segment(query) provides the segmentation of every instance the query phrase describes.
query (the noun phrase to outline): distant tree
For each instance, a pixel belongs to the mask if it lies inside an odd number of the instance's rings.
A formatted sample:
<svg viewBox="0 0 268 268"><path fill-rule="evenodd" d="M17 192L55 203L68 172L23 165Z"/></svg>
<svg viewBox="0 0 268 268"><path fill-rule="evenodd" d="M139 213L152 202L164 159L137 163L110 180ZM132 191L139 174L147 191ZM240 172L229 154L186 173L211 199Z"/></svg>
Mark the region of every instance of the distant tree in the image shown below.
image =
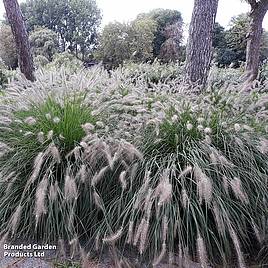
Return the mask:
<svg viewBox="0 0 268 268"><path fill-rule="evenodd" d="M17 53L15 40L10 26L2 24L0 27L0 57L6 66L10 69L14 69L18 67L18 58Z"/></svg>
<svg viewBox="0 0 268 268"><path fill-rule="evenodd" d="M261 43L263 31L262 25L264 17L268 10L268 0L247 0L251 7L250 16L250 23L249 28L247 45L246 64L246 69L248 81L252 81L256 79L258 72L260 57L260 53Z"/></svg>
<svg viewBox="0 0 268 268"><path fill-rule="evenodd" d="M222 65L230 65L232 62L235 67L240 66L241 62L246 62L247 46L248 38L248 34L250 27L250 18L248 14L241 14L232 18L230 23L230 27L225 33L226 47L224 51L223 49L222 56ZM262 61L268 57L267 40L267 32L263 31L261 38L260 51L260 60Z"/></svg>
<svg viewBox="0 0 268 268"><path fill-rule="evenodd" d="M158 58L159 57L164 62L176 61L180 60L181 62L183 59L183 55L182 57L183 51L181 45L183 39L183 35L182 26L179 22L166 26L164 31L164 35L166 39L163 44L162 43L160 50Z"/></svg>
<svg viewBox="0 0 268 268"><path fill-rule="evenodd" d="M261 42L260 53L260 59L261 63L266 62L267 62L268 58L268 31L264 30L263 33Z"/></svg>
<svg viewBox="0 0 268 268"><path fill-rule="evenodd" d="M25 76L28 80L35 81L34 73L33 60L30 47L28 35L20 8L17 0L3 0L8 20L11 26L12 31L14 36L17 49L18 53L20 70Z"/></svg>
<svg viewBox="0 0 268 268"><path fill-rule="evenodd" d="M227 47L227 41L225 28L220 25L219 23L215 23L213 34L213 40L212 45L214 49L215 62L217 63L218 67L224 67L228 66L237 59L234 51Z"/></svg>
<svg viewBox="0 0 268 268"><path fill-rule="evenodd" d="M7 66L5 64L1 58L0 59L0 90L4 89L6 84L8 83L8 79L6 73Z"/></svg>
<svg viewBox="0 0 268 268"><path fill-rule="evenodd" d="M129 29L128 25L124 23L114 22L115 23L110 23L104 27L99 40L99 45L96 51L95 56L97 59L103 61L107 68L116 67L123 63L124 59L129 59L131 56L130 46L129 39Z"/></svg>
<svg viewBox="0 0 268 268"><path fill-rule="evenodd" d="M197 84L202 87L206 84L208 73L210 66L213 52L212 47L213 33L215 21L218 5L218 0L195 0L189 32L189 36L187 45L186 56L186 62L185 71L186 75L185 79L188 84Z"/></svg>
<svg viewBox="0 0 268 268"><path fill-rule="evenodd" d="M237 61L237 56L235 52L231 49L227 47L223 49L216 49L215 60L217 64L218 67L230 67L236 68L240 66L241 64L241 62Z"/></svg>
<svg viewBox="0 0 268 268"><path fill-rule="evenodd" d="M59 43L62 51L69 51L84 61L87 55L96 47L98 27L100 26L101 18L101 14L95 0L45 0L27 0L26 2L21 4L21 7L26 19L26 23L29 30L33 30L37 26L45 27L57 33Z"/></svg>
<svg viewBox="0 0 268 268"><path fill-rule="evenodd" d="M128 24L116 22L115 23L111 23L105 26L100 37L99 46L97 50L95 55L98 60L102 60L108 69L109 68L117 67L125 61L130 60L137 62L142 62L147 61L153 58L153 47L154 33L156 29L155 21L147 18L139 18Z"/></svg>
<svg viewBox="0 0 268 268"><path fill-rule="evenodd" d="M232 50L235 54L235 58L232 62L237 66L239 66L241 62L245 62L246 60L246 53L247 39L247 35L249 27L249 16L246 14L241 14L237 16L232 18L230 24L229 23L230 28L226 31L226 36L227 48Z"/></svg>
<svg viewBox="0 0 268 268"><path fill-rule="evenodd" d="M155 35L156 29L156 25L154 21L148 18L143 18L145 19L137 19L130 23L129 26L128 33L129 31L129 40L132 60L139 62L144 62L152 59L153 57L153 42Z"/></svg>
<svg viewBox="0 0 268 268"><path fill-rule="evenodd" d="M53 57L53 55L59 52L59 45L57 35L55 32L49 29L42 27L37 27L35 30L30 33L30 37L29 37L34 56L42 56L47 57L48 61L52 61Z"/></svg>
<svg viewBox="0 0 268 268"><path fill-rule="evenodd" d="M138 18L142 18L147 17L155 21L157 28L155 33L153 49L153 53L155 58L162 54L163 57L163 49L166 50L169 46L172 50L176 49L174 46L182 43L183 35L182 36L183 28L183 20L180 12L176 10L164 9L155 9L148 13L143 13L139 15L138 14ZM162 48L162 53L161 51Z"/></svg>
<svg viewBox="0 0 268 268"><path fill-rule="evenodd" d="M213 35L212 46L215 48L225 48L227 43L226 41L225 32L225 28L222 26L217 22L216 22L214 26Z"/></svg>

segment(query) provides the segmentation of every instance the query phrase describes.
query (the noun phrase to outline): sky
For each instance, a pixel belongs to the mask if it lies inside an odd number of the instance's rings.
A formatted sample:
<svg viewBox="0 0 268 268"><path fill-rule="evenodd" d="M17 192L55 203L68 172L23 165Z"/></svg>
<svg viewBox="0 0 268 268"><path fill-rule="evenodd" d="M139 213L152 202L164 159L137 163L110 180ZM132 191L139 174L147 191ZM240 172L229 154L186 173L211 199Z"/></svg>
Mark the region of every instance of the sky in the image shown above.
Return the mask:
<svg viewBox="0 0 268 268"><path fill-rule="evenodd" d="M194 0L95 0L102 11L103 19L102 25L115 21L123 22L127 22L133 19L140 13L147 12L153 9L158 8L174 9L181 12L186 25L190 23ZM241 13L249 11L249 5L240 1L242 0L219 0L219 5L217 17L216 19L222 26L227 27L232 17L237 15ZM263 27L268 31L268 12L264 20ZM2 0L0 0L0 16L2 17L4 10L3 4ZM22 3L22 0L18 1Z"/></svg>

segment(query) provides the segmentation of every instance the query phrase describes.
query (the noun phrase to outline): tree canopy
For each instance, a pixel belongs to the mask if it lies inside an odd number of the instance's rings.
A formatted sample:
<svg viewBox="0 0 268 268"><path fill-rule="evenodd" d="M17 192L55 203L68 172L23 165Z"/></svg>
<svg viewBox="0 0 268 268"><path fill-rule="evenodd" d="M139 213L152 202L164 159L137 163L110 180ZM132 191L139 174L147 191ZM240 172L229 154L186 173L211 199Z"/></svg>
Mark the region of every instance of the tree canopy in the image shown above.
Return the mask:
<svg viewBox="0 0 268 268"><path fill-rule="evenodd" d="M101 13L97 5L95 0L60 0L56 1L52 0L28 0L20 5L25 18L28 30L32 31L37 26L45 27L54 31L57 35L61 50L64 51L69 50L79 58L85 59L86 55L91 52L96 45L97 41L97 33L101 20Z"/></svg>
<svg viewBox="0 0 268 268"><path fill-rule="evenodd" d="M18 67L18 58L15 41L12 32L11 27L8 25L2 24L0 27L0 57L6 66L11 69Z"/></svg>
<svg viewBox="0 0 268 268"><path fill-rule="evenodd" d="M236 67L240 66L244 62L246 61L248 35L250 24L250 16L246 13L244 13L232 18L229 25L229 29L225 30L223 27L216 23L214 33L213 45L216 51L216 60L219 66L228 66L231 64ZM268 33L265 31L263 31L261 43L260 57L261 61L262 61L268 57Z"/></svg>
<svg viewBox="0 0 268 268"><path fill-rule="evenodd" d="M157 9L147 13L139 14L136 19L129 23L121 23L117 22L106 25L103 30L99 42L99 46L96 53L97 58L103 61L108 67L116 67L123 63L124 61L131 60L135 62L145 62L158 58L164 62L181 60L185 54L181 45L183 40L183 22L181 14L179 11L166 9Z"/></svg>
<svg viewBox="0 0 268 268"><path fill-rule="evenodd" d="M176 30L176 36L172 35L176 38L172 40L177 44L182 42L183 22L182 16L180 12L176 10L164 9L155 9L151 11L152 12L139 14L137 18L142 18L147 17L155 21L157 28L154 39L153 49L154 57L158 57L159 56L161 52L161 48L166 41L172 36L166 34L168 33L167 32L171 30L171 29ZM171 43L171 40L169 40L168 43Z"/></svg>
<svg viewBox="0 0 268 268"><path fill-rule="evenodd" d="M42 56L47 57L48 61L52 61L53 57L53 55L59 51L59 46L57 36L57 34L53 31L49 29L42 27L38 27L33 31L31 32L29 37L34 56Z"/></svg>
<svg viewBox="0 0 268 268"><path fill-rule="evenodd" d="M150 19L146 18L140 18L142 19L137 19L130 23L121 23L117 22L106 25L103 30L100 39L100 44L97 50L96 55L97 59L102 60L106 67L111 68L118 66L127 60L131 60L139 62L143 62L149 60L153 58L153 46L154 34L156 30L156 25L154 21Z"/></svg>

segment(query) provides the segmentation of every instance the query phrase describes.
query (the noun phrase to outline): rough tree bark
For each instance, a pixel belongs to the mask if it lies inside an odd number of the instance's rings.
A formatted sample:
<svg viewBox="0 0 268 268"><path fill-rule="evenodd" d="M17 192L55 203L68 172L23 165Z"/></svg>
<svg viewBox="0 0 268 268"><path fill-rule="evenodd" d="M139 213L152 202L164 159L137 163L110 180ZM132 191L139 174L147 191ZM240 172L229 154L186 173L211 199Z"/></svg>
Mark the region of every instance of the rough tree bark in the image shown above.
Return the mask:
<svg viewBox="0 0 268 268"><path fill-rule="evenodd" d="M186 83L192 85L197 85L202 87L206 84L211 62L213 49L212 48L212 44L213 32L218 6L218 0L195 0L194 5L189 31L189 36L188 40L186 53L185 80Z"/></svg>
<svg viewBox="0 0 268 268"><path fill-rule="evenodd" d="M247 45L246 68L246 74L247 82L252 82L257 78L260 59L260 50L263 30L262 26L263 20L268 9L268 0L262 0L258 1L254 0L247 0L251 6L250 18L251 18Z"/></svg>
<svg viewBox="0 0 268 268"><path fill-rule="evenodd" d="M28 80L33 81L35 80L34 73L33 60L30 47L28 35L20 8L17 0L3 0L8 20L10 24L15 40L19 58L19 66L21 71L25 76Z"/></svg>

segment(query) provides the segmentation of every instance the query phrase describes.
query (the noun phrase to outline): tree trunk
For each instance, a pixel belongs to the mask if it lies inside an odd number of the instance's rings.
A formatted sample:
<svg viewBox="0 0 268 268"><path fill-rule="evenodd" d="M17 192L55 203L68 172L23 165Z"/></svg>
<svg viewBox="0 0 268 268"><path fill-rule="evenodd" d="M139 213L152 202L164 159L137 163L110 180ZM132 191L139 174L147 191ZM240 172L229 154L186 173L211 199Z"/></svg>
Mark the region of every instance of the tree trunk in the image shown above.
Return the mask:
<svg viewBox="0 0 268 268"><path fill-rule="evenodd" d="M268 9L268 0L257 2L254 4L253 2L251 5L250 19L251 18L250 24L250 28L248 36L247 48L246 65L246 74L247 82L251 82L253 81L257 78L258 74L259 65L260 59L260 50L263 30L262 25L264 17Z"/></svg>
<svg viewBox="0 0 268 268"><path fill-rule="evenodd" d="M28 35L20 8L18 4L17 0L3 0L8 20L11 26L12 31L15 39L16 45L18 52L20 70L25 76L28 80L33 81L35 80L34 73L33 60L30 47Z"/></svg>
<svg viewBox="0 0 268 268"><path fill-rule="evenodd" d="M187 84L199 86L204 87L207 81L208 74L210 67L212 56L213 49L212 46L213 30L214 28L218 5L218 0L195 0L194 5L189 31L189 35L186 52L185 81Z"/></svg>

